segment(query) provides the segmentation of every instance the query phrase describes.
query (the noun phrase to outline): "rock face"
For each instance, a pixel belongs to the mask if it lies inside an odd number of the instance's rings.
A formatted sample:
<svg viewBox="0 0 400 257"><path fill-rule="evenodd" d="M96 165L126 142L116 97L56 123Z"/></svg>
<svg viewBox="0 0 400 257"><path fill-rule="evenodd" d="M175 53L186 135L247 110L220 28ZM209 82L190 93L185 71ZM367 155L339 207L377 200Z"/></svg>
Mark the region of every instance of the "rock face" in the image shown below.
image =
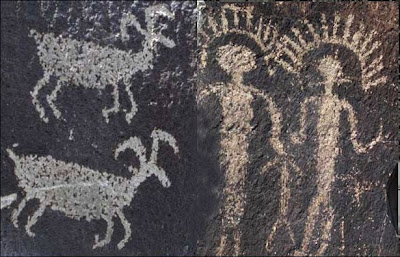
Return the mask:
<svg viewBox="0 0 400 257"><path fill-rule="evenodd" d="M398 77L398 6L394 3L288 3L150 2L146 1L124 2L25 2L1 2L1 255L362 255L398 255L394 229L388 216L386 184L398 157L397 142L398 121L396 100Z"/></svg>
<svg viewBox="0 0 400 257"><path fill-rule="evenodd" d="M80 2L76 1L42 2L7 1L1 3L1 176L2 216L1 225L1 254L8 255L164 255L193 254L196 249L196 243L203 229L205 216L212 203L207 196L207 187L196 182L206 179L207 175L196 170L196 110L194 77L196 66L196 4L191 2ZM13 202L7 208L3 208L3 199Z"/></svg>
<svg viewBox="0 0 400 257"><path fill-rule="evenodd" d="M385 185L394 166L397 154L396 137L398 121L396 111L398 39L398 16L397 5L392 3L374 4L254 3L225 4L208 3L200 6L198 82L199 154L207 155L209 159L218 159L220 164L215 170L221 177L218 191L219 206L209 218L207 233L197 253L211 255L354 255L358 254L387 255L396 254L396 242L394 230L387 215ZM207 149L212 143L213 152Z"/></svg>

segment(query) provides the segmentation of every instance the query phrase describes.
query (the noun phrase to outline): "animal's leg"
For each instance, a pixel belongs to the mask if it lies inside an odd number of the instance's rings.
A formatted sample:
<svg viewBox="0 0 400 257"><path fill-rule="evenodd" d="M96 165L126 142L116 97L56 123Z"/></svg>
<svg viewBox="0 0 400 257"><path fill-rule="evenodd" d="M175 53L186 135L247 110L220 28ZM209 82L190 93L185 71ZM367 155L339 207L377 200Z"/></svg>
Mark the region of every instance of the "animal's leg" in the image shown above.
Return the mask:
<svg viewBox="0 0 400 257"><path fill-rule="evenodd" d="M43 121L47 123L49 118L45 117L45 111L43 107L41 105L38 99L39 93L39 92L45 85L49 83L50 75L49 73L45 73L43 78L39 80L34 88L34 90L30 92L31 95L33 99L32 100L33 104L38 112L40 117Z"/></svg>
<svg viewBox="0 0 400 257"><path fill-rule="evenodd" d="M18 228L18 218L22 210L25 206L27 202L31 199L30 197L26 196L20 203L17 210L14 210L12 214L12 218L11 219L15 227Z"/></svg>
<svg viewBox="0 0 400 257"><path fill-rule="evenodd" d="M57 99L57 96L63 85L64 82L66 81L58 80L55 88L50 95L47 96L47 101L49 104L49 105L53 111L54 114L57 119L60 119L61 115L61 113L57 108L54 103Z"/></svg>
<svg viewBox="0 0 400 257"><path fill-rule="evenodd" d="M113 234L113 226L114 224L112 220L112 216L111 214L107 216L105 216L103 217L107 223L107 229L105 237L103 240L99 241L99 234L95 235L95 244L93 245L93 249L95 249L99 247L102 247L109 243L110 243L112 234Z"/></svg>
<svg viewBox="0 0 400 257"><path fill-rule="evenodd" d="M119 106L120 108L119 101L119 96L118 87L118 83L116 83L112 86L114 86L113 94L114 102L114 106L112 108L108 109L104 108L102 112L103 112L103 116L105 117L107 124L109 121L109 113L111 112L115 113L119 111Z"/></svg>
<svg viewBox="0 0 400 257"><path fill-rule="evenodd" d="M35 235L36 234L30 231L32 230L30 230L33 225L35 225L39 217L41 217L45 210L46 206L47 205L43 202L42 202L38 210L32 216L28 218L28 221L25 227L26 229L26 231L29 236L34 237Z"/></svg>
<svg viewBox="0 0 400 257"><path fill-rule="evenodd" d="M119 242L117 246L119 248L117 249L122 249L128 241L130 239L131 235L131 230L130 225L131 225L127 220L124 215L121 209L117 209L117 213L125 230L125 234L124 239Z"/></svg>
<svg viewBox="0 0 400 257"><path fill-rule="evenodd" d="M127 83L125 89L129 97L131 104L131 111L126 114L126 120L129 124L136 113L138 109L137 106L136 102L134 101L133 94L130 89L131 87L130 83Z"/></svg>

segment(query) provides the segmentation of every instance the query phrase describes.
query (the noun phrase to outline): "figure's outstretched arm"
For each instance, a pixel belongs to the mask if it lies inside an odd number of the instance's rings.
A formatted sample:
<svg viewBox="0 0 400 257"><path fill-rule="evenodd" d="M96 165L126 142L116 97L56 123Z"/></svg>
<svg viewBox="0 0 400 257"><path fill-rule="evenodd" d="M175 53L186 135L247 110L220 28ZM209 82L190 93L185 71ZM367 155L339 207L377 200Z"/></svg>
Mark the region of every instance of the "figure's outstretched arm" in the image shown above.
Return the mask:
<svg viewBox="0 0 400 257"><path fill-rule="evenodd" d="M351 137L350 138L354 148L357 153L365 153L368 151L378 143L383 141L383 128L382 121L380 121L380 125L379 132L378 136L369 143L365 144L358 142L357 137L357 127L358 121L355 115L355 113L351 105L346 101L341 101L343 107L348 113L348 120L350 124L351 133Z"/></svg>
<svg viewBox="0 0 400 257"><path fill-rule="evenodd" d="M316 99L316 97L308 97L302 104L301 102L300 111L300 126L299 131L295 132L290 135L290 139L291 143L295 144L299 144L303 143L306 139L307 136L305 132L306 130L306 123L307 109L308 105L310 102L314 102Z"/></svg>
<svg viewBox="0 0 400 257"><path fill-rule="evenodd" d="M222 83L215 83L217 84L209 85L205 85L201 86L197 93L197 97L196 95L197 101L199 101L208 96L211 94L221 95L224 84Z"/></svg>
<svg viewBox="0 0 400 257"><path fill-rule="evenodd" d="M270 114L270 118L272 123L271 132L270 142L275 151L282 157L283 156L287 156L287 155L284 149L284 146L281 140L280 141L280 137L282 130L282 115L272 98L268 96L268 95L261 91L252 87L251 86L250 91L254 94L260 96L266 101L267 105L266 109L269 114Z"/></svg>

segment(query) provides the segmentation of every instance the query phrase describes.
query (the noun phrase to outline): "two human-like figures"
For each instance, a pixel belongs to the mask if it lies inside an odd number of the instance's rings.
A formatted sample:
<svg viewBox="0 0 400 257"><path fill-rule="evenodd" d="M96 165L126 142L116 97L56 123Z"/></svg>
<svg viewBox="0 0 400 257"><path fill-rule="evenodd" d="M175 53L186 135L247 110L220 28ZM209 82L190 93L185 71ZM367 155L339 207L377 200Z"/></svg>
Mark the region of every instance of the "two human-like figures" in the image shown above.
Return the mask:
<svg viewBox="0 0 400 257"><path fill-rule="evenodd" d="M381 124L377 137L368 144L362 144L357 139L357 120L355 112L350 104L333 93L333 87L348 81L343 73L341 63L334 55L321 58L317 63L316 70L324 80L320 83L325 91L321 95L308 97L300 105L300 128L290 135L282 137L282 115L271 97L265 92L243 82L243 75L255 68L255 54L247 47L230 44L220 48L217 58L220 66L232 79L231 83L208 86L199 95L212 93L218 95L223 111L223 117L221 133L221 154L223 158L221 165L225 172L225 182L223 206L221 210L222 221L221 240L218 250L218 254L222 255L226 254L227 237L233 238L235 254L241 254L239 249L241 234L239 223L243 214L246 197L244 189L244 183L249 163L248 154L248 137L251 132L250 123L253 116L251 105L254 95L264 98L272 124L269 141L277 156L263 168L263 172L267 172L271 166L280 166L280 205L276 220L268 234L265 247L268 253L272 248L278 229L285 229L293 244L298 243L295 238L288 217L289 201L291 197L290 185L290 170L300 173L305 173L297 165L295 159L285 152L285 146L290 145L294 147L307 142L306 127L306 118L308 107L313 104L318 120L315 130L317 137L312 139L317 142L317 147L311 154L316 156L317 182L315 195L311 199L307 208L307 217L300 249L295 252L296 255L309 254L310 245L318 242L318 248L316 254L323 254L329 244L334 216L334 212L331 202L331 192L335 177L335 164L339 155L340 117L342 112L347 112L348 121L350 125L351 135L349 139L357 153L365 153L383 139ZM317 220L319 221L320 232L316 233L315 229ZM289 138L289 142L282 142L281 138Z"/></svg>

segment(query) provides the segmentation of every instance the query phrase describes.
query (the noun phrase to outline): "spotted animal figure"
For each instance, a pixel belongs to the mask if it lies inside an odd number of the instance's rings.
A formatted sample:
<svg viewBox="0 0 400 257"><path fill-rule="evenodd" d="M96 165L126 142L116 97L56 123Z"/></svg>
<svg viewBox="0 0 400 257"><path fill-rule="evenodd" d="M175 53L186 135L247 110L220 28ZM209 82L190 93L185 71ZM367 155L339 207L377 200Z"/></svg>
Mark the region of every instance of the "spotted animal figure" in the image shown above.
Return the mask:
<svg viewBox="0 0 400 257"><path fill-rule="evenodd" d="M117 146L115 153L116 160L120 153L130 149L134 151L139 160L140 165L139 169L130 166L129 170L134 174L130 179L104 172L100 172L74 163L68 163L55 159L50 156L44 157L39 157L35 155L21 156L16 155L11 149L7 149L8 154L15 164L15 174L19 182L19 186L24 190L26 195L12 215L12 221L15 227L18 228L18 217L29 200L36 199L40 200L40 205L33 215L29 217L25 227L27 234L32 237L36 235L30 230L42 215L47 207L63 213L68 217L79 220L84 218L88 221L104 219L107 223L107 230L104 239L99 240L99 235L95 235L95 242L93 249L104 246L110 242L113 232L113 217L116 216L120 219L125 231L125 236L117 245L118 249L122 249L131 237L131 225L125 217L122 209L130 204L140 185L150 176L155 175L164 187L169 187L171 183L164 169L157 166L157 158L159 147L159 141L163 141L169 144L177 155L179 151L175 138L167 132L157 129L152 132L151 137L153 138L152 151L149 159L146 158L146 150L138 137L132 137Z"/></svg>
<svg viewBox="0 0 400 257"><path fill-rule="evenodd" d="M120 111L120 107L118 87L119 82L123 82L125 86L125 90L129 98L131 106L131 110L126 113L126 121L130 123L138 109L131 90L131 80L134 74L140 71L145 71L153 67L152 63L155 55L156 50L154 46L154 42L159 42L169 48L175 47L174 41L161 34L163 29L156 31L155 24L156 16L164 16L171 19L175 16L163 5L156 5L146 8L145 15L146 28L142 28L136 17L131 14L125 14L121 20L121 38L124 42L130 38L127 32L127 27L132 26L145 37L142 43L142 50L135 53L131 50L127 51L120 50L113 47L103 46L97 45L91 42L85 42L60 36L57 36L52 33L41 33L33 29L30 30L30 36L35 39L37 46L39 59L44 71L43 77L39 80L31 93L33 103L42 120L47 123L49 120L45 114L45 110L39 100L39 92L43 87L48 86L52 76L57 79L56 85L51 94L47 95L47 101L54 114L57 119L61 118L61 111L56 107L55 102L60 91L63 87L78 86L93 89L104 90L108 84L114 88L112 92L114 105L110 109L104 108L102 112L108 124L110 113L116 113Z"/></svg>

